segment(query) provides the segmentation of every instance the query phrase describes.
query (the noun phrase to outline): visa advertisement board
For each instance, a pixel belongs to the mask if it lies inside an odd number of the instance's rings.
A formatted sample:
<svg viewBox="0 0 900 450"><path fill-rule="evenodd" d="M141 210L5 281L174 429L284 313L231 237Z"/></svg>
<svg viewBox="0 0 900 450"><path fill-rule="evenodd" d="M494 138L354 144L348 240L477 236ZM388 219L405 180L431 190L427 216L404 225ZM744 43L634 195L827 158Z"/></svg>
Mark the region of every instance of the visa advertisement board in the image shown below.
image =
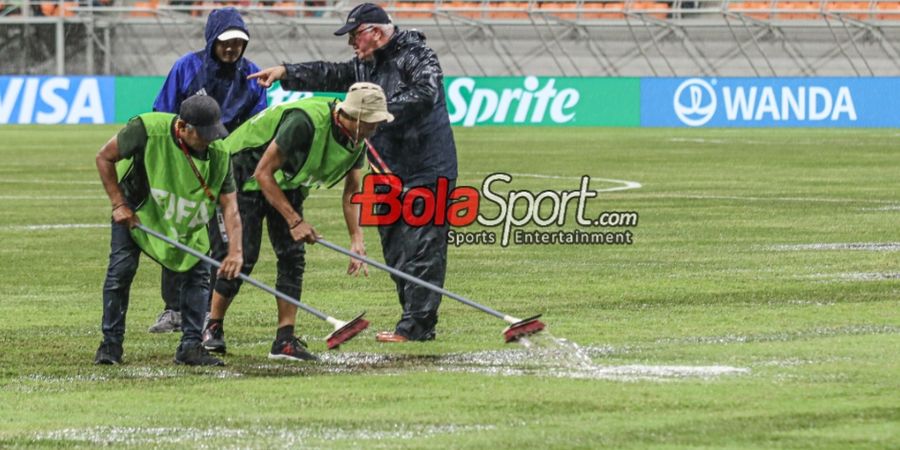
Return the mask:
<svg viewBox="0 0 900 450"><path fill-rule="evenodd" d="M900 127L900 108L895 107L900 99L900 78L643 78L641 85L641 126L650 127Z"/></svg>
<svg viewBox="0 0 900 450"><path fill-rule="evenodd" d="M0 124L96 124L113 123L115 119L115 77L1 76L0 81Z"/></svg>

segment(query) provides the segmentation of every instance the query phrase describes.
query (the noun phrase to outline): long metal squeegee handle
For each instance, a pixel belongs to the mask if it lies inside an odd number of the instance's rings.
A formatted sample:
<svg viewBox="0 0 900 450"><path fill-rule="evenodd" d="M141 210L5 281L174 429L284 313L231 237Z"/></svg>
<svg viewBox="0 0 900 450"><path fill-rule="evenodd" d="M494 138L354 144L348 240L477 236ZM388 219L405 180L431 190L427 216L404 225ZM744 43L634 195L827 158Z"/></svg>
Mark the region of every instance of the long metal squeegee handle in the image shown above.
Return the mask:
<svg viewBox="0 0 900 450"><path fill-rule="evenodd" d="M275 296L296 306L321 319L329 322L330 317L322 312L291 297L261 282L242 273L239 273L239 277L243 280ZM137 227L148 234L169 244L216 267L221 267L221 263L210 257L192 248L170 238L139 223Z"/></svg>
<svg viewBox="0 0 900 450"><path fill-rule="evenodd" d="M328 248L353 258L366 262L366 263L404 279L451 298L511 323L518 322L519 320L488 307L477 303L464 297L446 290L438 286L426 281L408 274L367 257L360 255L336 245L319 237L316 242Z"/></svg>

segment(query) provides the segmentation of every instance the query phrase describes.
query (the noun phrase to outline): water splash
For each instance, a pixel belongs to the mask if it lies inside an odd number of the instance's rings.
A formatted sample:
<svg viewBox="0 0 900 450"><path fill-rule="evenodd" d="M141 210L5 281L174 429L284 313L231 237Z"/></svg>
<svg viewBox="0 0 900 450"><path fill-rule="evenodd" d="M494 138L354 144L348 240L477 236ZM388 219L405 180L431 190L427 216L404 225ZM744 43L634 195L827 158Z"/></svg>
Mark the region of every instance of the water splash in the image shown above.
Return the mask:
<svg viewBox="0 0 900 450"><path fill-rule="evenodd" d="M576 343L563 338L558 338L546 331L521 338L516 341L528 352L534 355L536 361L541 361L544 366L558 366L571 368L592 369L597 368L587 350Z"/></svg>
<svg viewBox="0 0 900 450"><path fill-rule="evenodd" d="M599 365L595 363L588 349L566 339L557 337L546 331L521 338L516 342L522 346L517 364L511 362L509 357L505 358L502 370L489 370L489 372L506 375L531 375L586 379L600 379L626 381L647 380L659 381L686 378L699 378L708 379L724 375L747 374L750 369L725 366L665 366L641 365L609 366ZM478 372L470 367L467 371ZM501 367L487 365L496 369Z"/></svg>
<svg viewBox="0 0 900 450"><path fill-rule="evenodd" d="M591 369L596 368L596 366L585 348L581 347L576 343L563 338L558 338L547 332L548 333L534 335L531 344L537 349L542 349L552 361L561 365L571 367Z"/></svg>

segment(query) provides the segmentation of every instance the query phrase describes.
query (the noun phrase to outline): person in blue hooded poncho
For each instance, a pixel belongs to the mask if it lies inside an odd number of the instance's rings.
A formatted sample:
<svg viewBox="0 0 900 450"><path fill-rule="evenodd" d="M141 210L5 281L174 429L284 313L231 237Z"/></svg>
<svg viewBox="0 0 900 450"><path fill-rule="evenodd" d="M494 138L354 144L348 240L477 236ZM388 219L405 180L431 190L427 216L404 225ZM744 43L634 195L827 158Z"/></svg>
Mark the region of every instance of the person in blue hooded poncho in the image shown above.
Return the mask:
<svg viewBox="0 0 900 450"><path fill-rule="evenodd" d="M239 12L233 8L224 8L211 11L205 29L206 46L203 50L186 54L176 61L153 105L153 111L170 112L177 112L182 101L195 94L202 93L213 97L220 105L226 129L232 131L249 118L267 107L266 90L254 82L246 80L248 75L260 70L258 66L243 56L249 40L249 32Z"/></svg>
<svg viewBox="0 0 900 450"><path fill-rule="evenodd" d="M183 101L197 93L211 96L220 104L222 121L229 132L235 129L244 122L267 107L267 92L253 80L248 81L247 76L260 70L258 66L243 56L249 41L249 32L239 12L233 8L223 8L210 11L205 29L206 45L204 49L184 55L174 63L153 105L153 111L177 113ZM174 289L178 284L168 279L165 270L162 275L162 296L166 307L148 331L158 333L178 331L181 325L178 296ZM215 217L210 222L209 234L222 232Z"/></svg>

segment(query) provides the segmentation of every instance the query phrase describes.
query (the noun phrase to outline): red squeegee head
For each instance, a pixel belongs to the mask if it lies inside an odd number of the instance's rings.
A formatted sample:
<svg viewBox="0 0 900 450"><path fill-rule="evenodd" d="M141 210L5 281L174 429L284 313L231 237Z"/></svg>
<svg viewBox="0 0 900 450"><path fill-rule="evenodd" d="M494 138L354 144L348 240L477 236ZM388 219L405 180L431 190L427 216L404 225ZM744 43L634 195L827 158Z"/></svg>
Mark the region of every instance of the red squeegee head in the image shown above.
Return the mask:
<svg viewBox="0 0 900 450"><path fill-rule="evenodd" d="M363 318L365 313L363 313L335 330L326 337L327 348L330 350L336 348L343 343L351 339L361 332L368 328L369 322Z"/></svg>
<svg viewBox="0 0 900 450"><path fill-rule="evenodd" d="M537 333L545 329L545 324L537 319L542 315L538 315L516 322L505 329L503 333L507 343L516 341L523 337Z"/></svg>

